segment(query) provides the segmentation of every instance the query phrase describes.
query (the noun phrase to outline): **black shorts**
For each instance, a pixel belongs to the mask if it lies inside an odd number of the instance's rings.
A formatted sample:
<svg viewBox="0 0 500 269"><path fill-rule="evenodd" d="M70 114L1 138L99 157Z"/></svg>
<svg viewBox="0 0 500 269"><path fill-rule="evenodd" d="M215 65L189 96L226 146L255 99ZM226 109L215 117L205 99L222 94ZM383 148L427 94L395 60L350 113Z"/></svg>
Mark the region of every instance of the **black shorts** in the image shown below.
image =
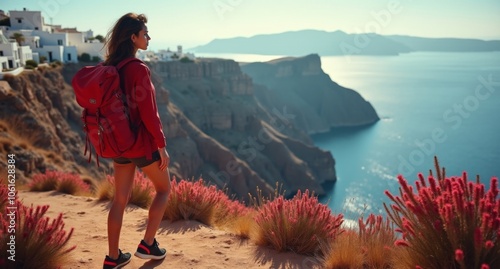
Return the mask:
<svg viewBox="0 0 500 269"><path fill-rule="evenodd" d="M152 157L149 161L146 157L147 156L136 158L127 158L123 157L113 158L113 161L119 164L125 164L134 163L137 167L141 168L149 165L161 159L160 155L158 151L156 151L152 153Z"/></svg>

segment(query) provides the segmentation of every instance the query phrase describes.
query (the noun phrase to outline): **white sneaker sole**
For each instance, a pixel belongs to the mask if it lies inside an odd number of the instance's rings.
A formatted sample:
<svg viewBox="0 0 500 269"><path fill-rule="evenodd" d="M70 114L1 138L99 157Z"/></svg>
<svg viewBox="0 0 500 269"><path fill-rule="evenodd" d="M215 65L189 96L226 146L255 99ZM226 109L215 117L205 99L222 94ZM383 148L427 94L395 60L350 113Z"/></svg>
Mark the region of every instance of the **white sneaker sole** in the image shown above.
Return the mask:
<svg viewBox="0 0 500 269"><path fill-rule="evenodd" d="M167 251L164 255L160 256L151 255L145 254L139 252L135 252L134 255L135 256L142 259L149 259L156 260L160 260L165 258L167 254Z"/></svg>

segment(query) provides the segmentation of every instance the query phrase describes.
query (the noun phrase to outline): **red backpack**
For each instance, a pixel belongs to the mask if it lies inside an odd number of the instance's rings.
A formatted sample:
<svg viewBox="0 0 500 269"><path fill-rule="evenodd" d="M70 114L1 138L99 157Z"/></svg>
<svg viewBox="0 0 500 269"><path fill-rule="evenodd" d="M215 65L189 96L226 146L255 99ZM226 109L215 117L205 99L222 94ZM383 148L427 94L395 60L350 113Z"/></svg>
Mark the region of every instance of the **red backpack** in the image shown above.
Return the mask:
<svg viewBox="0 0 500 269"><path fill-rule="evenodd" d="M76 96L76 100L79 105L84 108L82 115L84 130L86 134L84 156L89 149L89 163L91 160L92 153L90 148L92 145L97 156L97 164L99 165L98 157L111 158L115 158L120 156L134 144L136 135L130 123L128 110L123 89L120 86L119 70L128 63L132 61L138 61L138 58L129 58L122 61L116 66L105 66L101 64L94 66L86 66L79 70L72 79L72 85Z"/></svg>

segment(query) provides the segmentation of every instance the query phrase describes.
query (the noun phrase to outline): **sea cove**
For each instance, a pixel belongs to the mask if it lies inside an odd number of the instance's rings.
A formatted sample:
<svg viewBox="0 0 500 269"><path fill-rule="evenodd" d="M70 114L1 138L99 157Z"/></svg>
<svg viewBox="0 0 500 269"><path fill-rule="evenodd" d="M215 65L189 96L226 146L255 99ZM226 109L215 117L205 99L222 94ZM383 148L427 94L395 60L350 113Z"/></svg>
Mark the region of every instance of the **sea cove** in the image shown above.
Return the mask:
<svg viewBox="0 0 500 269"><path fill-rule="evenodd" d="M460 53L419 52L392 56L321 56L322 68L334 82L358 92L374 106L381 120L371 126L334 129L327 133L313 135L316 146L331 151L336 161L337 181L329 194L321 199L336 212L343 212L347 218L355 219L362 214L375 213L384 213L383 202L387 201L383 192L387 189L397 193L396 175L401 174L413 182L420 171L426 174L433 166L433 156L437 154L448 175L459 175L466 170L472 179L479 174L482 181L487 183L491 177L500 175L500 119L500 52ZM269 61L283 56L275 55L222 54L211 54L206 56L232 59L242 62Z"/></svg>

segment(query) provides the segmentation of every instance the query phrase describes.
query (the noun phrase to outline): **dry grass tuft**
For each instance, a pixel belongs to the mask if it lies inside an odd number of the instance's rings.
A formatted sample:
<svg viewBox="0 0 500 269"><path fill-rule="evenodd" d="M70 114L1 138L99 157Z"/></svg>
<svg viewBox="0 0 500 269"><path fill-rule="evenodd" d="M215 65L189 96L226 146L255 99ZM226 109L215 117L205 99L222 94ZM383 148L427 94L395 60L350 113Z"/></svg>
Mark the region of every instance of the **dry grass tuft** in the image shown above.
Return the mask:
<svg viewBox="0 0 500 269"><path fill-rule="evenodd" d="M358 221L358 232L356 233L352 230L348 230L337 239L331 243L326 252L323 267L332 269L339 268L371 268L375 269L398 268L401 267L393 267L394 245L396 238L390 221L380 216L376 216L371 213L365 221L361 216Z"/></svg>
<svg viewBox="0 0 500 269"><path fill-rule="evenodd" d="M0 178L0 212L6 212L5 209L8 205L9 198L8 194L9 190L6 184L5 183L3 178ZM17 196L17 193L16 194Z"/></svg>
<svg viewBox="0 0 500 269"><path fill-rule="evenodd" d="M96 184L93 178L87 176L83 176L82 179L83 182L89 187L91 194L94 194L96 190Z"/></svg>
<svg viewBox="0 0 500 269"><path fill-rule="evenodd" d="M146 178L142 172L137 171L135 175L131 192L129 200L129 204L133 204L142 208L148 208L151 204L154 197L154 187L150 180ZM114 195L114 184L115 180L113 176L108 175L105 180L101 181L101 183L97 185L96 190L96 195L99 201L108 201L113 199Z"/></svg>
<svg viewBox="0 0 500 269"><path fill-rule="evenodd" d="M242 238L250 238L251 233L255 228L255 222L253 219L256 211L247 207L243 204L238 201L230 200L227 196L223 196L219 205L215 209L212 224L217 227L223 229L236 235Z"/></svg>
<svg viewBox="0 0 500 269"><path fill-rule="evenodd" d="M149 179L145 177L143 173L137 171L135 176L133 185L130 197L129 203L136 205L142 208L149 208L153 200L155 192L155 189L152 183Z"/></svg>
<svg viewBox="0 0 500 269"><path fill-rule="evenodd" d="M105 180L103 180L99 183L97 184L95 192L97 197L98 201L110 201L114 196L114 186L112 182L112 180L114 180L112 176L107 175Z"/></svg>
<svg viewBox="0 0 500 269"><path fill-rule="evenodd" d="M354 231L350 231L348 230L343 233L326 248L322 251L326 253L323 258L323 268L328 269L355 269L362 268L365 262L364 255L359 237Z"/></svg>
<svg viewBox="0 0 500 269"><path fill-rule="evenodd" d="M366 268L391 268L392 265L390 257L393 255L394 243L396 240L396 236L394 232L392 224L389 219L385 219L381 216L377 216L370 214L365 222L362 217L358 220L359 228L359 233L358 233L360 242L364 255L364 263Z"/></svg>
<svg viewBox="0 0 500 269"><path fill-rule="evenodd" d="M247 239L251 238L251 235L255 233L256 226L255 224L254 217L256 212L254 210L250 210L245 214L236 218L230 223L224 226L226 230L240 237L240 238Z"/></svg>

